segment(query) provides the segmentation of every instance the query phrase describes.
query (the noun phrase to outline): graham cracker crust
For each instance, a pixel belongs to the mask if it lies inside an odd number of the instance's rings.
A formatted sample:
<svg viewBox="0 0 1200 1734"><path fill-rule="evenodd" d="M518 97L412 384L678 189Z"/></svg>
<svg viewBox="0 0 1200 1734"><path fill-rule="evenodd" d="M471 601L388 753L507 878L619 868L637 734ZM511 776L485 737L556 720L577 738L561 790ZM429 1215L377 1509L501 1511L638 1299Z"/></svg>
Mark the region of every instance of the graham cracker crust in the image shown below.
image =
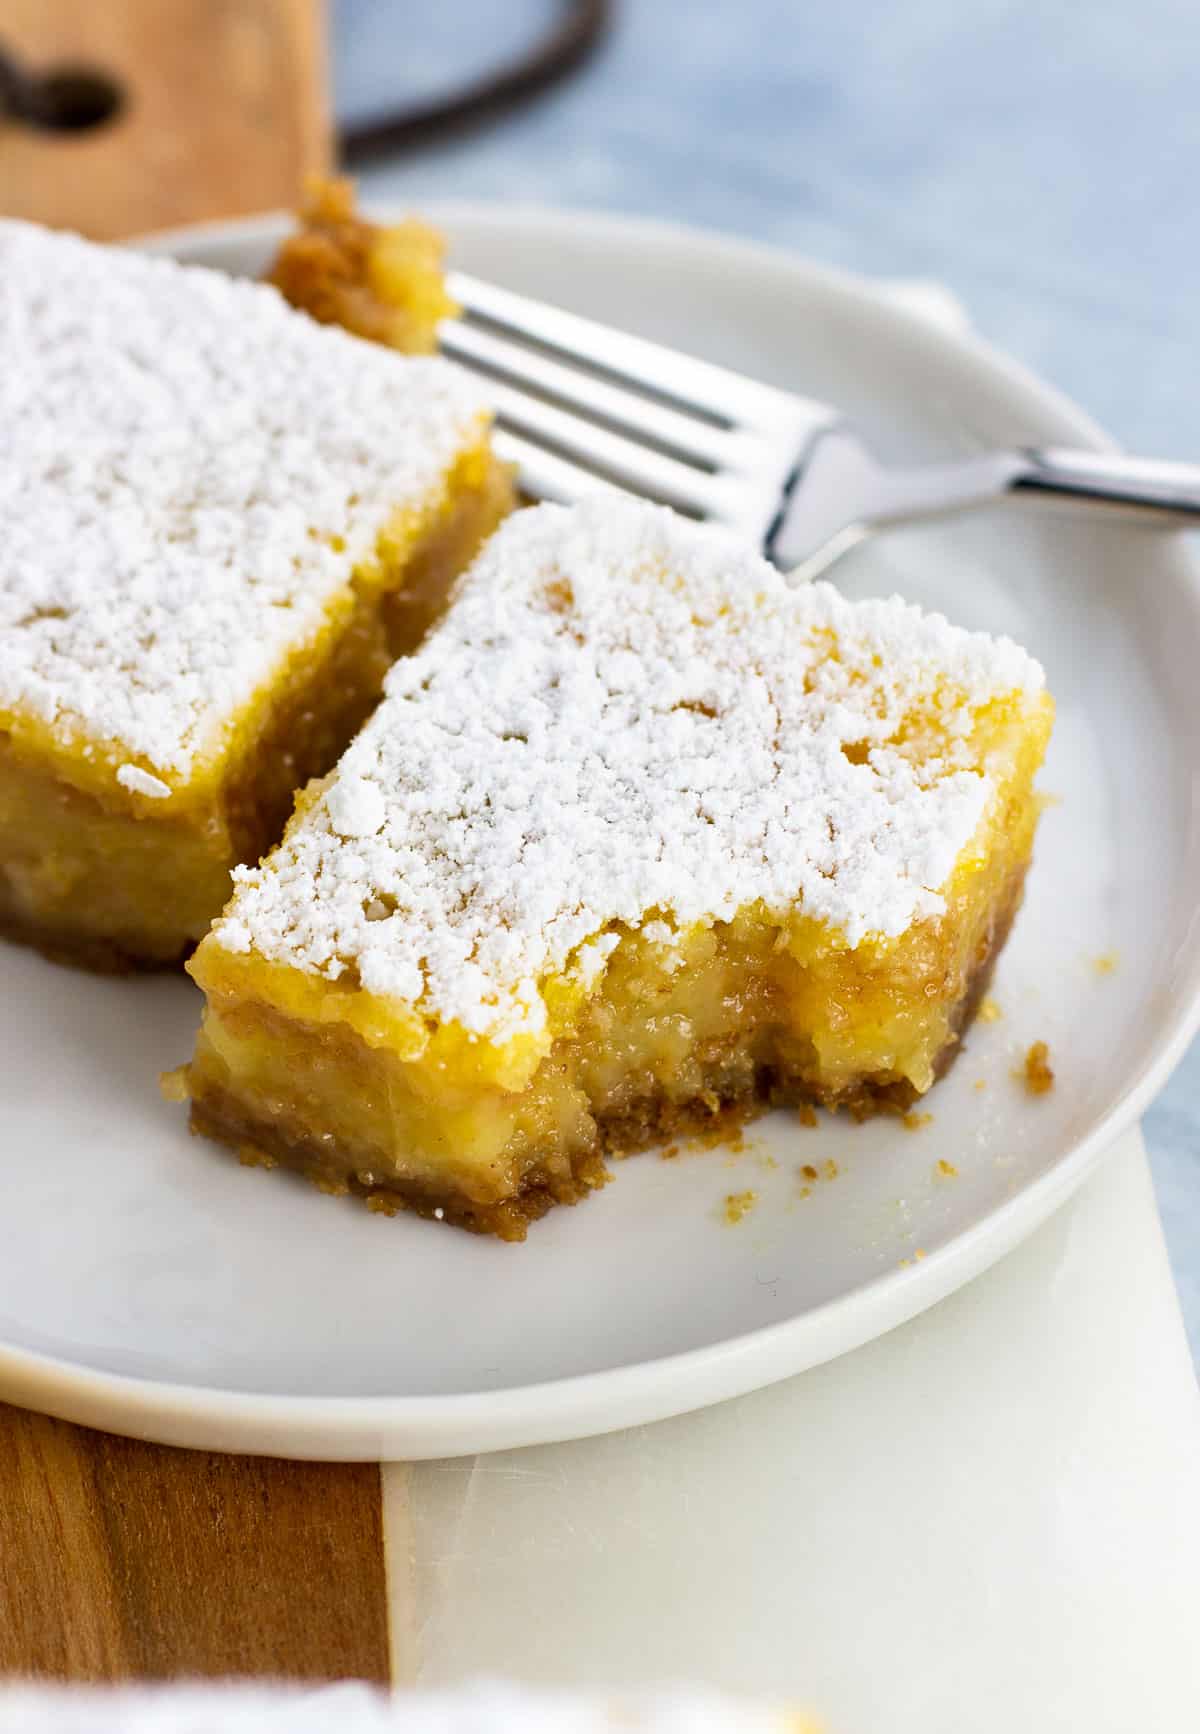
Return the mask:
<svg viewBox="0 0 1200 1734"><path fill-rule="evenodd" d="M194 950L196 942L190 941L171 956L153 958L136 949L126 949L118 940L90 935L73 935L61 927L40 924L19 914L5 903L3 893L3 874L0 870L0 939L34 950L51 963L99 974L119 976L181 971L184 963Z"/></svg>
<svg viewBox="0 0 1200 1734"><path fill-rule="evenodd" d="M573 1205L611 1179L599 1150L581 1152L552 1172L548 1167L531 1169L518 1195L490 1204L469 1199L461 1192L414 1181L393 1184L386 1187L367 1186L345 1170L345 1159L334 1166L319 1138L276 1121L262 1122L247 1112L228 1092L208 1090L191 1102L190 1130L231 1147L245 1166L284 1167L301 1175L327 1194L360 1197L372 1211L389 1216L403 1211L509 1241L525 1240L528 1224L542 1217L556 1204ZM363 1167L372 1159L364 1155Z"/></svg>
<svg viewBox="0 0 1200 1734"><path fill-rule="evenodd" d="M858 1120L881 1114L903 1115L919 1097L909 1080L866 1076L834 1094L803 1073L775 1063L756 1064L724 1042L704 1057L704 1087L684 1103L650 1095L595 1118L595 1144L568 1157L558 1155L528 1172L518 1193L499 1202L481 1203L453 1190L413 1181L366 1187L347 1171L355 1158L343 1149L335 1163L320 1138L276 1120L259 1121L227 1092L209 1088L191 1102L190 1129L233 1148L246 1166L288 1167L331 1194L360 1196L372 1210L391 1216L403 1210L507 1241L524 1241L528 1226L556 1205L574 1205L609 1181L604 1156L628 1156L680 1136L735 1128L777 1106L846 1109ZM1026 869L1023 865L1011 878L980 941L967 985L951 1016L952 1034L935 1060L935 1077L941 1079L963 1047L962 1039L988 989L995 965L1021 902ZM374 1159L365 1152L359 1165L368 1169Z"/></svg>

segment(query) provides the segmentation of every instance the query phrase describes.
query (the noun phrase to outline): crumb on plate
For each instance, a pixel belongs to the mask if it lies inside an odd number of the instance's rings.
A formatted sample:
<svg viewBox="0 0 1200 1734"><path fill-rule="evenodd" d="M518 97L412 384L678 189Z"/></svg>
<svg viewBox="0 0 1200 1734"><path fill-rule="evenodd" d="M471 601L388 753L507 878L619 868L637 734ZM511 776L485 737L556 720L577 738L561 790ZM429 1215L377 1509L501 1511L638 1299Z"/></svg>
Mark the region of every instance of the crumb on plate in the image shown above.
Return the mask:
<svg viewBox="0 0 1200 1734"><path fill-rule="evenodd" d="M758 1193L753 1190L746 1190L741 1192L728 1194L725 1199L723 1213L726 1222L732 1225L739 1223L754 1207L758 1200Z"/></svg>
<svg viewBox="0 0 1200 1734"><path fill-rule="evenodd" d="M1024 1066L1021 1075L1028 1093L1036 1096L1046 1094L1053 1088L1055 1081L1055 1074L1049 1063L1049 1049L1046 1041L1036 1041L1030 1047L1025 1057Z"/></svg>
<svg viewBox="0 0 1200 1734"><path fill-rule="evenodd" d="M180 1066L163 1072L159 1076L160 1091L164 1100L171 1103L182 1103L188 1099L187 1084L187 1066Z"/></svg>

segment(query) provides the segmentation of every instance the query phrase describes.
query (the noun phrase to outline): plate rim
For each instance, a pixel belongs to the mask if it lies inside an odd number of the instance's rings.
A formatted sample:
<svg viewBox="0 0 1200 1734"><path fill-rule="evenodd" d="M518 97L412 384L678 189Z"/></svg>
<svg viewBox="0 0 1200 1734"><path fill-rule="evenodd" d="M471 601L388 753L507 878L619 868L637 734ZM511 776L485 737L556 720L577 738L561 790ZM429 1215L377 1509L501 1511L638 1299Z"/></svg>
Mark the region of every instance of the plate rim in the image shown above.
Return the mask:
<svg viewBox="0 0 1200 1734"><path fill-rule="evenodd" d="M1196 923L1165 1035L1109 1112L1049 1169L914 1266L884 1272L830 1301L793 1317L678 1353L563 1378L478 1392L425 1396L312 1396L235 1391L109 1372L0 1341L0 1393L5 1399L77 1423L167 1444L222 1451L341 1461L420 1460L564 1441L661 1420L732 1398L829 1361L906 1322L994 1264L1070 1197L1155 1094L1200 1026L1200 925ZM890 298L887 285L774 245L715 230L609 211L463 200L431 200L420 207L435 224L501 228L519 222L665 247L787 276L813 293L831 294L906 339L979 371L1053 437L1104 450L1114 443L1067 395L969 329L954 332ZM272 239L292 221L284 211L157 231L129 243L156 254ZM1200 589L1193 563L1180 555L1179 567L1200 617ZM405 206L367 199L367 209L385 221Z"/></svg>

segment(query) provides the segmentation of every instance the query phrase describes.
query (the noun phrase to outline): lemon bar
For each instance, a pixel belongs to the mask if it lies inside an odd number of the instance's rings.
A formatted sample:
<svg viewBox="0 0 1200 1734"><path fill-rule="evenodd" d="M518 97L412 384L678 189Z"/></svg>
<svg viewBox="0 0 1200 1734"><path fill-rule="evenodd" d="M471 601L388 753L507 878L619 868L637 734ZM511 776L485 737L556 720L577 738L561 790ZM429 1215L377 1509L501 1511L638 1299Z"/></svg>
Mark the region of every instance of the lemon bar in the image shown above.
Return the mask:
<svg viewBox="0 0 1200 1734"><path fill-rule="evenodd" d="M1039 809L1032 784L1051 732L1052 708L1039 665L1013 642L959 629L898 599L851 603L826 584L796 589L743 545L657 508L611 499L518 512L489 541L420 650L390 671L383 702L330 777L307 790L280 846L258 867L238 869L235 895L189 965L207 1000L197 1052L184 1077L194 1127L239 1148L245 1160L294 1166L322 1185L516 1240L553 1202L572 1203L605 1180L604 1155L774 1103L900 1111L929 1089L955 1052L1019 902Z"/></svg>
<svg viewBox="0 0 1200 1734"><path fill-rule="evenodd" d="M254 860L279 837L297 787L330 767L378 698L385 669L419 634L447 586L509 504L509 480L488 453L486 409L475 388L440 361L395 356L293 312L274 289L12 222L0 222L0 836L0 931L72 960L105 968L178 962L224 905L234 864Z"/></svg>

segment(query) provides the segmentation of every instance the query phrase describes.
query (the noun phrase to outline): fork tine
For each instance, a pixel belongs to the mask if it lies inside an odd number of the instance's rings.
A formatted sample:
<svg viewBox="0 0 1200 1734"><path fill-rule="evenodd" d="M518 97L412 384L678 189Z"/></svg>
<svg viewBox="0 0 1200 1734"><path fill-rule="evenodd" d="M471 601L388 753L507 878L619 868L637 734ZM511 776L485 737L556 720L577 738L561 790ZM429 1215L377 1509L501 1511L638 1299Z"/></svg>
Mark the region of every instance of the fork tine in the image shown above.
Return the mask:
<svg viewBox="0 0 1200 1734"><path fill-rule="evenodd" d="M570 504L590 493L641 494L641 489L622 486L506 428L498 427L491 436L492 448L501 462L515 467L520 489L532 499ZM708 518L761 545L778 511L779 487L768 478L756 486L731 490L714 500Z"/></svg>
<svg viewBox="0 0 1200 1734"><path fill-rule="evenodd" d="M711 422L685 414L643 394L559 362L524 344L510 341L498 332L455 319L444 321L439 334L441 351L464 366L477 366L490 377L502 375L519 389L528 388L559 401L562 405L627 430L658 445L669 454L699 463L706 468L731 467L737 463L747 433L715 427Z"/></svg>
<svg viewBox="0 0 1200 1734"><path fill-rule="evenodd" d="M492 433L491 446L501 462L515 466L521 490L535 499L569 504L592 492L622 493L626 491L579 466L514 433L501 429Z"/></svg>
<svg viewBox="0 0 1200 1734"><path fill-rule="evenodd" d="M713 516L722 510L728 489L719 477L666 456L656 450L504 384L492 381L487 393L501 427L547 445L553 454L600 472L605 477L632 490L696 515Z"/></svg>
<svg viewBox="0 0 1200 1734"><path fill-rule="evenodd" d="M458 272L450 272L446 279L447 292L469 314L592 367L610 377L618 377L702 414L726 429L742 423L770 430L779 424L794 425L798 399L728 370L680 354L664 346L629 335ZM812 406L828 417L822 406Z"/></svg>

